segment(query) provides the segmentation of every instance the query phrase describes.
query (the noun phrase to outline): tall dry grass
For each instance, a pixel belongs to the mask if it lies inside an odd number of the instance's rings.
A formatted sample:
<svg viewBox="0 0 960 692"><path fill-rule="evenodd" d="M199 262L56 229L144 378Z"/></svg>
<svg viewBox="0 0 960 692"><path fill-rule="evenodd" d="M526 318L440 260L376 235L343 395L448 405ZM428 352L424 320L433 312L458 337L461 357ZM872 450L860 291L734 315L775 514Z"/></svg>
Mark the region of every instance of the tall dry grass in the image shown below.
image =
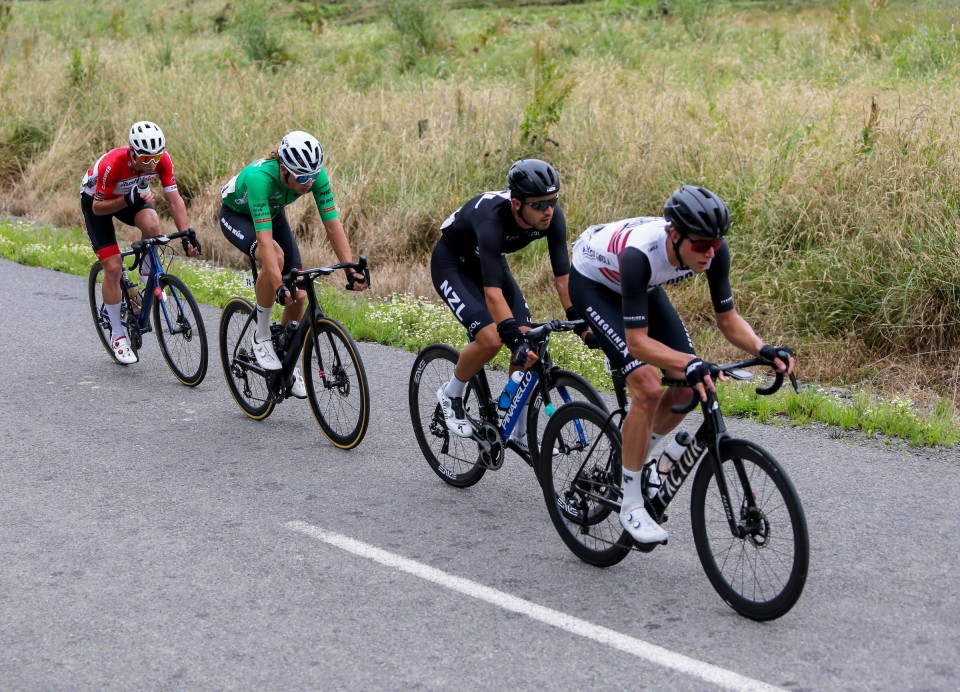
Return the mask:
<svg viewBox="0 0 960 692"><path fill-rule="evenodd" d="M25 123L46 131L49 143L12 174L0 175L0 211L65 225L82 225L77 198L80 174L102 151L122 144L129 122L150 117L164 128L191 216L214 260L238 266L244 261L216 230L220 187L236 170L268 152L290 128L310 130L323 141L338 204L354 250L371 258L376 293L399 291L432 297L427 261L441 221L474 193L503 187L506 168L515 157L536 155L549 159L561 171L570 240L591 223L658 213L670 191L683 182L703 183L725 197L733 211L734 280L739 308L765 337L806 346L805 371L824 379L859 379L881 386L894 375L900 385L955 393L959 327L960 97L955 88L959 62L939 49L957 37L946 13L851 1L849 17L828 9L775 11L712 10L705 35L692 35L678 18L655 19L623 8L565 7L559 20L532 13L497 14L447 8L449 24L460 28L410 67L408 49L387 21L308 29L281 12L279 28L296 60L281 67L252 63L229 35L211 31L214 3L196 2L186 30L157 3L144 2L142 12L178 39L176 52L161 35L125 35L134 9L101 31L86 31L81 53L65 51L65 31L43 26L16 26L18 2L3 54L0 136ZM533 91L524 69L532 66L537 45L545 46L574 86L549 137L521 147L523 119ZM543 317L558 312L542 247L512 258L517 272ZM315 209L306 199L288 208L307 264L333 260ZM709 330L710 308L704 285L686 285L673 292L700 341L723 352Z"/></svg>

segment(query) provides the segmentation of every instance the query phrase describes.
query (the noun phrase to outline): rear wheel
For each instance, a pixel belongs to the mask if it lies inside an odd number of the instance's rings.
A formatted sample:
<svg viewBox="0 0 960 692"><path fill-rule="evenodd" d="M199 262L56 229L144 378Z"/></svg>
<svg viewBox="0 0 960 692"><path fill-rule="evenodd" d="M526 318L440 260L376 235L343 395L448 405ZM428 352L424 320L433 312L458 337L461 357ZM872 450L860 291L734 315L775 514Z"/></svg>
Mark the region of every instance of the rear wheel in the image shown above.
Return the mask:
<svg viewBox="0 0 960 692"><path fill-rule="evenodd" d="M455 487L464 488L474 485L482 478L486 469L478 465L479 451L477 443L471 439L458 437L447 429L437 396L439 388L446 385L452 377L459 355L458 351L444 344L434 344L421 351L414 363L408 386L410 414L415 435L422 452L433 471L445 482ZM465 411L470 418L478 418L480 406L475 394L478 390L475 377L468 384L463 397Z"/></svg>
<svg viewBox="0 0 960 692"><path fill-rule="evenodd" d="M567 547L582 560L597 567L607 567L618 563L626 557L633 543L619 522L619 509L621 497L621 440L619 431L607 412L587 402L573 402L558 408L546 426L537 463L537 473L551 520Z"/></svg>
<svg viewBox="0 0 960 692"><path fill-rule="evenodd" d="M251 348L251 340L256 327L253 304L245 298L235 297L229 300L222 312L219 327L219 350L225 378L233 398L247 416L255 420L263 420L271 414L275 406L275 402L271 397L265 378L249 368L256 367L256 360Z"/></svg>
<svg viewBox="0 0 960 692"><path fill-rule="evenodd" d="M104 274L101 262L97 261L92 265L88 279L88 297L91 314L100 342L109 355L118 363L111 344L112 328L105 309L102 291ZM121 290L121 318L124 328L124 332L128 334L131 348L136 355L140 347L139 328L133 324L136 319L130 308L129 301Z"/></svg>
<svg viewBox="0 0 960 692"><path fill-rule="evenodd" d="M154 330L164 358L178 380L188 386L196 386L205 378L208 361L208 345L203 321L197 303L186 285L176 276L165 274L158 278L163 297L160 301L154 295L153 310Z"/></svg>
<svg viewBox="0 0 960 692"><path fill-rule="evenodd" d="M306 337L303 356L304 380L311 408L318 424L326 437L335 445L343 449L351 449L361 442L366 432L370 414L370 400L368 383L364 367L355 343L343 326L329 317L319 317ZM314 341L314 331L316 335L316 349Z"/></svg>
<svg viewBox="0 0 960 692"><path fill-rule="evenodd" d="M721 442L720 451L722 472L737 523L738 535L732 534L717 481L715 460L708 457L702 461L694 480L691 498L692 530L699 557L710 582L721 596L734 610L751 619L763 621L781 617L795 605L804 588L809 562L809 541L804 512L794 487L779 463L763 449L747 441L727 439Z"/></svg>

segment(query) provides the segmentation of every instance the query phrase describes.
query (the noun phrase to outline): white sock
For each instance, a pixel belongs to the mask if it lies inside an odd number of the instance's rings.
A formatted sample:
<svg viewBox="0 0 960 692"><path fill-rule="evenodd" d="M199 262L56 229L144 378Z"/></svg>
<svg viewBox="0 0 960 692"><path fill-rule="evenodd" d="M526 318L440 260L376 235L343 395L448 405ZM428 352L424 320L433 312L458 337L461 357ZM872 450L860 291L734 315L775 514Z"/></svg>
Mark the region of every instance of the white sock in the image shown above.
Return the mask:
<svg viewBox="0 0 960 692"><path fill-rule="evenodd" d="M445 394L447 397L452 399L463 396L467 383L467 382L460 380L454 375L445 387Z"/></svg>
<svg viewBox="0 0 960 692"><path fill-rule="evenodd" d="M257 341L262 343L270 339L271 335L270 325L271 321L272 307L263 307L258 304L256 307L257 313L257 330L255 336Z"/></svg>
<svg viewBox="0 0 960 692"><path fill-rule="evenodd" d="M644 502L644 497L641 488L641 481L642 471L633 472L623 469L622 474L623 478L622 483L623 494L622 511L628 510L638 505L643 506Z"/></svg>
<svg viewBox="0 0 960 692"><path fill-rule="evenodd" d="M122 325L121 314L120 315L121 303L115 304L105 304L105 309L109 319L111 327L111 341L115 340L120 337L125 335Z"/></svg>

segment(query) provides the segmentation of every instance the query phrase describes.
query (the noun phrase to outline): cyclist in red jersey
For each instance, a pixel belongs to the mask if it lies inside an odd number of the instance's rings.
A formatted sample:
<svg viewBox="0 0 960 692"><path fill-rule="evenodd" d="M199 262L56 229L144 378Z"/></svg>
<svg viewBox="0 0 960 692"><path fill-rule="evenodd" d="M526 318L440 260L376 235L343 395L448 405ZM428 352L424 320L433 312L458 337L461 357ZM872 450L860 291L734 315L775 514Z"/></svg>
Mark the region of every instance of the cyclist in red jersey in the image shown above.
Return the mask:
<svg viewBox="0 0 960 692"><path fill-rule="evenodd" d="M189 223L185 204L177 189L172 160L165 148L165 136L157 125L146 120L134 124L129 131L128 146L114 149L101 156L82 179L81 206L88 235L104 271L103 296L112 331L111 341L116 359L126 365L137 361L121 323L120 308L121 297L120 278L123 266L113 221L114 217L129 226L137 226L143 238L160 235L160 220L153 205L154 197L149 186L152 181L159 178L175 224L178 231L189 230ZM139 269L141 281L145 282L151 269L148 256ZM185 241L183 246L190 256L196 256L201 248ZM130 299L136 313L139 309L140 298L139 293Z"/></svg>

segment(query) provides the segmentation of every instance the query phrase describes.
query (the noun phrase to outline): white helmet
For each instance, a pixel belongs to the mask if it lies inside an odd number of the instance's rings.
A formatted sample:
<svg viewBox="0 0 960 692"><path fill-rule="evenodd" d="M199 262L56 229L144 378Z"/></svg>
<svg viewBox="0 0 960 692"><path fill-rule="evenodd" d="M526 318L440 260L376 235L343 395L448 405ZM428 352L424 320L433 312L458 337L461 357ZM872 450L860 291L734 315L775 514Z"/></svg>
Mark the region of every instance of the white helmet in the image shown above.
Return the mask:
<svg viewBox="0 0 960 692"><path fill-rule="evenodd" d="M162 131L155 123L147 121L136 122L130 129L129 138L129 144L133 148L135 153L139 155L157 155L163 153L165 146L165 138Z"/></svg>
<svg viewBox="0 0 960 692"><path fill-rule="evenodd" d="M284 137L278 149L278 158L288 171L296 175L311 175L317 173L321 169L324 159L324 153L322 147L317 139L304 131L292 131Z"/></svg>

